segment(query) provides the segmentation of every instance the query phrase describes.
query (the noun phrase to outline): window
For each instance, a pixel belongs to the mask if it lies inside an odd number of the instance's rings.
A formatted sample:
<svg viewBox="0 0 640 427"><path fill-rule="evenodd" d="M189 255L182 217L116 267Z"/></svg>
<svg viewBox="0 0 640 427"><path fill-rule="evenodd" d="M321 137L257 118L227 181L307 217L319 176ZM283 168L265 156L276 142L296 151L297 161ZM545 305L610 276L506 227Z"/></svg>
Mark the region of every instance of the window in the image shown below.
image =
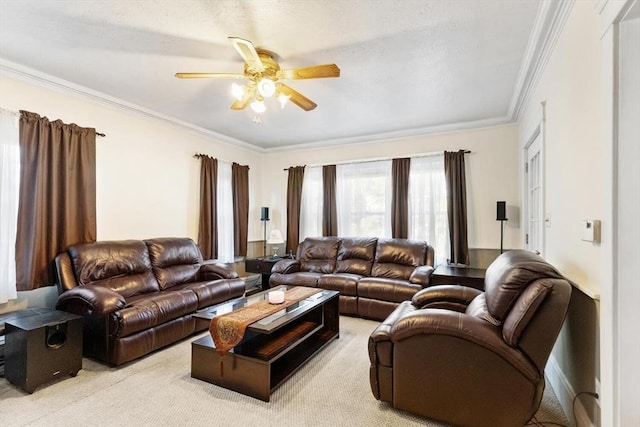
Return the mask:
<svg viewBox="0 0 640 427"><path fill-rule="evenodd" d="M234 254L235 250L234 241L234 221L233 204L232 181L232 163L218 160L217 193L217 218L218 260L225 263L234 262L235 257Z"/></svg>
<svg viewBox="0 0 640 427"><path fill-rule="evenodd" d="M409 192L408 196L409 212L409 239L424 240L434 247L436 265L445 263L450 251L448 218L447 213L447 196L444 169L444 158L443 153L435 156L412 158L409 176Z"/></svg>
<svg viewBox="0 0 640 427"><path fill-rule="evenodd" d="M15 245L16 239L19 188L20 170L19 129L19 113L6 110L0 108L0 236L3 236L0 240L0 304L17 297L16 280Z"/></svg>
<svg viewBox="0 0 640 427"><path fill-rule="evenodd" d="M336 191L338 226L338 235L343 237L352 236L362 236L391 237L391 198L392 194L391 179L392 160L377 161L337 165L336 170Z"/></svg>
<svg viewBox="0 0 640 427"><path fill-rule="evenodd" d="M338 227L338 237L374 237L391 238L392 160L386 160L336 165L336 196ZM436 265L445 263L450 253L449 228L447 210L447 194L444 170L444 153L411 158L409 178L408 199L408 239L426 241L435 248ZM304 176L301 203L300 238L322 235L323 188L322 167L306 167Z"/></svg>
<svg viewBox="0 0 640 427"><path fill-rule="evenodd" d="M308 237L322 236L323 204L323 183L322 166L306 167L303 180L300 215L300 227L299 240L301 241Z"/></svg>

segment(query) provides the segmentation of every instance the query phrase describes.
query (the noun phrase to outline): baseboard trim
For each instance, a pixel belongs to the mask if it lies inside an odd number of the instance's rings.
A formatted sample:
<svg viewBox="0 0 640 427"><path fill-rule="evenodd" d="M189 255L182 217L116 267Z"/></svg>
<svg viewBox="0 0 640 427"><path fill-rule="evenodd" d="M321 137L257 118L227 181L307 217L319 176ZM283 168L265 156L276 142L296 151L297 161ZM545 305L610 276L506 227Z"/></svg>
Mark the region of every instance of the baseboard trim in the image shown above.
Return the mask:
<svg viewBox="0 0 640 427"><path fill-rule="evenodd" d="M560 368L553 354L549 358L545 371L548 384L551 386L565 414L572 425L579 427L598 427L594 423L580 399L576 401L574 414L573 402L576 394L568 380Z"/></svg>

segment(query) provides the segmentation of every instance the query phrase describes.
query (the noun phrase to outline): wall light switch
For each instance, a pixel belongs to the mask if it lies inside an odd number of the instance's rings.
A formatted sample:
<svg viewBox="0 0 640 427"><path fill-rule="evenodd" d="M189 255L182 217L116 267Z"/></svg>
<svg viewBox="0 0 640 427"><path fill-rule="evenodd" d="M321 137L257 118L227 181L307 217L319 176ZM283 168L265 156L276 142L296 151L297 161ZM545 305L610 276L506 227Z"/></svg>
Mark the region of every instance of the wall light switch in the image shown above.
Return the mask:
<svg viewBox="0 0 640 427"><path fill-rule="evenodd" d="M582 241L594 242L595 243L600 243L600 220L584 220L580 222L580 237Z"/></svg>

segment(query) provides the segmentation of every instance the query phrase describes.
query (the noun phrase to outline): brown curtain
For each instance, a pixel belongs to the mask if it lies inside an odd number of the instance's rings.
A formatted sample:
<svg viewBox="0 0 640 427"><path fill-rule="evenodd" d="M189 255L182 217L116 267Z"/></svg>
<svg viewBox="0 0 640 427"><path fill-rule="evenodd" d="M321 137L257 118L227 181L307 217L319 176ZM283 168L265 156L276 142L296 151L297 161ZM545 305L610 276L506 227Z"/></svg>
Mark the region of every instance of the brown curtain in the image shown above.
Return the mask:
<svg viewBox="0 0 640 427"><path fill-rule="evenodd" d="M323 167L323 217L322 222L323 232L323 236L337 236L338 232L337 227L336 189L336 165L327 165Z"/></svg>
<svg viewBox="0 0 640 427"><path fill-rule="evenodd" d="M296 253L299 242L300 209L301 203L302 188L304 175L304 166L298 166L294 167L290 167L288 171L287 200L287 243L286 252L290 251Z"/></svg>
<svg viewBox="0 0 640 427"><path fill-rule="evenodd" d="M247 252L248 224L249 200L249 167L245 165L240 165L234 162L232 165L232 185L233 201L234 223L234 242L235 256L246 256Z"/></svg>
<svg viewBox="0 0 640 427"><path fill-rule="evenodd" d="M45 117L26 111L21 111L19 130L20 158L20 178L19 201L16 247L16 272L17 290L24 291L54 284L53 266L52 262L56 255L72 244L96 242L96 131L91 128L82 128L74 124L65 124L59 120L51 122Z"/></svg>
<svg viewBox="0 0 640 427"><path fill-rule="evenodd" d="M454 263L469 264L469 253L467 235L467 214L466 191L465 164L465 153L463 149L457 152L444 152L444 160L445 176L447 188L447 204L448 218L450 233L450 262Z"/></svg>
<svg viewBox="0 0 640 427"><path fill-rule="evenodd" d="M198 235L198 245L204 259L213 259L217 257L217 204L216 200L217 194L217 160L208 156L201 155L200 190L200 209Z"/></svg>
<svg viewBox="0 0 640 427"><path fill-rule="evenodd" d="M408 239L408 193L410 165L410 158L401 158L392 160L392 210L391 214L392 228L392 238Z"/></svg>

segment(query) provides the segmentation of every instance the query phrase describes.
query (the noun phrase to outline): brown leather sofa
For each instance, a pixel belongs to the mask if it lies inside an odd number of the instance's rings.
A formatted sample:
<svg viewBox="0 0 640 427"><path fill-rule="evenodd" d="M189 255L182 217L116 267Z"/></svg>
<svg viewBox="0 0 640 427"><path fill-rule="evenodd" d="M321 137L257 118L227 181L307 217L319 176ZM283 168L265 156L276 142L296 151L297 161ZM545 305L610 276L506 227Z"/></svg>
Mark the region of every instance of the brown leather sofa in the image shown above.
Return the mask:
<svg viewBox="0 0 640 427"><path fill-rule="evenodd" d="M245 285L231 267L214 261L204 261L196 244L189 238L159 238L142 241L138 240L106 241L72 246L56 257L55 263L59 293L56 308L83 316L83 339L84 355L114 365L120 365L184 338L196 332L196 322L192 316L196 311L244 294Z"/></svg>
<svg viewBox="0 0 640 427"><path fill-rule="evenodd" d="M296 260L285 259L278 262L273 266L269 286L286 285L300 285L340 291L339 301L341 314L356 315L367 318L382 320L394 310L402 301L410 300L415 293L429 285L434 263L434 250L427 242L402 239L318 237L305 239L298 247Z"/></svg>
<svg viewBox="0 0 640 427"><path fill-rule="evenodd" d="M523 426L538 410L545 386L544 368L565 318L571 293L571 284L539 256L525 250L513 250L500 255L486 270L485 291L454 285L433 286L415 294L412 300L402 304L373 332L369 339L370 381L373 394L377 399L391 403L394 407L455 425L468 426Z"/></svg>

